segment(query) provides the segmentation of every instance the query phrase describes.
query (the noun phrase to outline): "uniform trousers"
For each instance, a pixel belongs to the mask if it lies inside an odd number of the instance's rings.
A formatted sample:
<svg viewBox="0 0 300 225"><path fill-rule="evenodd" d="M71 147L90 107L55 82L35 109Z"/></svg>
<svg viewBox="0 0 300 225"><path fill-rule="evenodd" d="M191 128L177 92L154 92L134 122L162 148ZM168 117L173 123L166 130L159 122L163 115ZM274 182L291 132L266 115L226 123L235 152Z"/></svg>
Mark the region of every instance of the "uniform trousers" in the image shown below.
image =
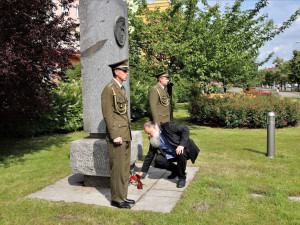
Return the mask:
<svg viewBox="0 0 300 225"><path fill-rule="evenodd" d="M180 178L186 179L186 173L185 173L187 162L187 161L189 158L189 157L186 150L184 148L184 152L182 154L178 155L176 155L176 157L171 159L167 159L163 154L158 154L155 159L155 167L168 170L175 174ZM177 165L174 164L174 162L177 162Z"/></svg>
<svg viewBox="0 0 300 225"><path fill-rule="evenodd" d="M130 169L130 162L131 146L131 142L129 141L123 142L122 145L118 145L112 142L113 141L108 141L107 144L108 144L108 148L110 168L110 173L111 195L111 200L113 201L120 202L124 202L124 198L127 198L128 188Z"/></svg>

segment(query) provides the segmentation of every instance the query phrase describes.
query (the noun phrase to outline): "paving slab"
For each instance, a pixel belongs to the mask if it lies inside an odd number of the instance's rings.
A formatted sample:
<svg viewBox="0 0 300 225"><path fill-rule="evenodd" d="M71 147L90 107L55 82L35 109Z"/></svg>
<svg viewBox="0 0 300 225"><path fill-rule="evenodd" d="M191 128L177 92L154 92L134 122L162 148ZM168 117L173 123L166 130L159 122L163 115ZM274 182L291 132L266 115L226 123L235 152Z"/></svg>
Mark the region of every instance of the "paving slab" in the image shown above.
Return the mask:
<svg viewBox="0 0 300 225"><path fill-rule="evenodd" d="M264 195L255 193L252 193L251 196L255 198L264 197Z"/></svg>
<svg viewBox="0 0 300 225"><path fill-rule="evenodd" d="M169 171L156 168L151 166L145 179L142 179L143 189L137 189L135 185L130 185L128 191L128 198L136 200L136 204L132 206L131 210L148 210L158 212L169 213L175 207L183 192L193 179L199 168L197 167L187 167L186 171L187 173L186 186L183 188L176 188L177 179L167 179L167 175L171 175ZM110 188L96 187L87 187L83 185L84 176L80 174L73 174L59 180L55 183L46 187L38 192L29 195L26 197L33 198L53 201L76 202L86 204L91 204L108 207L113 207L110 205L111 197ZM140 171L142 164L136 164L135 171Z"/></svg>
<svg viewBox="0 0 300 225"><path fill-rule="evenodd" d="M300 201L300 196L292 196L288 197L290 200L296 201Z"/></svg>
<svg viewBox="0 0 300 225"><path fill-rule="evenodd" d="M171 212L171 211L176 204L179 199L180 198L172 197L151 196L148 195L143 198L143 201L138 201L132 208L132 210L147 210L157 212L167 213Z"/></svg>

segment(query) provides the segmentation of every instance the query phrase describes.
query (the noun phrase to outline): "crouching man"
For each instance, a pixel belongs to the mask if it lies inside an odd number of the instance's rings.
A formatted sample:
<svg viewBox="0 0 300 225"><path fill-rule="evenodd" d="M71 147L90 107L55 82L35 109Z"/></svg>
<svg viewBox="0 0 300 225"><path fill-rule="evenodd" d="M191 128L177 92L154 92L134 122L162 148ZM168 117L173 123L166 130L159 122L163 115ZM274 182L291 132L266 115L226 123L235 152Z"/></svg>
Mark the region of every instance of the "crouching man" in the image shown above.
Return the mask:
<svg viewBox="0 0 300 225"><path fill-rule="evenodd" d="M176 124L172 122L167 122L159 125L153 122L149 121L144 124L144 129L145 133L149 136L150 144L150 148L148 153L145 159L141 171L137 175L142 176L144 172L147 173L152 162L155 156L155 167L170 170L171 174L167 179L173 179L178 177L177 188L184 188L186 181L186 168L187 160L191 159L192 163L194 164L200 150L195 144L189 137L189 128L183 125ZM177 161L177 165L173 163Z"/></svg>

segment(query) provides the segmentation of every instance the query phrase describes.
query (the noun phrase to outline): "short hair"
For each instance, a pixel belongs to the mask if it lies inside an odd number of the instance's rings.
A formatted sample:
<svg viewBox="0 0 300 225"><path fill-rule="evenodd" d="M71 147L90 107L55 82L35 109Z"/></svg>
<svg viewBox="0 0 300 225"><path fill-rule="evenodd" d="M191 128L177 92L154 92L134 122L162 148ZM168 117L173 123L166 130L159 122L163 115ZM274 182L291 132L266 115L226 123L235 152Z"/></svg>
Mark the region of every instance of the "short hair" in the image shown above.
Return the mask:
<svg viewBox="0 0 300 225"><path fill-rule="evenodd" d="M147 121L146 123L145 121L144 128L147 127L151 129L152 128L156 126L157 124L155 122L151 121Z"/></svg>
<svg viewBox="0 0 300 225"><path fill-rule="evenodd" d="M119 68L113 68L112 71L114 79L117 75L115 72L117 70L122 70Z"/></svg>
<svg viewBox="0 0 300 225"><path fill-rule="evenodd" d="M113 78L114 77L116 77L115 70L116 69L112 69Z"/></svg>

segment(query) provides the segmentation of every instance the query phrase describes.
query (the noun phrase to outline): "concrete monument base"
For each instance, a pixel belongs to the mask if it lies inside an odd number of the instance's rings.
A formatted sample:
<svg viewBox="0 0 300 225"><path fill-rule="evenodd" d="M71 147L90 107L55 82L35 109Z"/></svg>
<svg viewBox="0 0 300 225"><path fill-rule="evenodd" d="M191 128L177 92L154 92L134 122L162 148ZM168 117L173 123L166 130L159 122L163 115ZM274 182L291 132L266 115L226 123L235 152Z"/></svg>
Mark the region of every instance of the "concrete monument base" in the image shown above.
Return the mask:
<svg viewBox="0 0 300 225"><path fill-rule="evenodd" d="M84 186L91 187L95 187L110 188L110 177L98 176L96 176L84 175Z"/></svg>
<svg viewBox="0 0 300 225"><path fill-rule="evenodd" d="M98 176L84 175L84 186L91 187L97 187L106 188L110 188L110 177L102 176ZM135 163L131 165L130 170L134 171L135 165Z"/></svg>
<svg viewBox="0 0 300 225"><path fill-rule="evenodd" d="M85 186L103 186L107 187L107 183L109 183L110 171L108 152L107 144L105 138L97 138L93 135L88 137L71 142L70 156L70 160L71 170L73 174L82 174L86 176L84 180ZM143 139L141 131L132 131L131 154L131 160L130 164L134 165L137 160L142 159L143 153ZM99 178L102 177L103 179Z"/></svg>

